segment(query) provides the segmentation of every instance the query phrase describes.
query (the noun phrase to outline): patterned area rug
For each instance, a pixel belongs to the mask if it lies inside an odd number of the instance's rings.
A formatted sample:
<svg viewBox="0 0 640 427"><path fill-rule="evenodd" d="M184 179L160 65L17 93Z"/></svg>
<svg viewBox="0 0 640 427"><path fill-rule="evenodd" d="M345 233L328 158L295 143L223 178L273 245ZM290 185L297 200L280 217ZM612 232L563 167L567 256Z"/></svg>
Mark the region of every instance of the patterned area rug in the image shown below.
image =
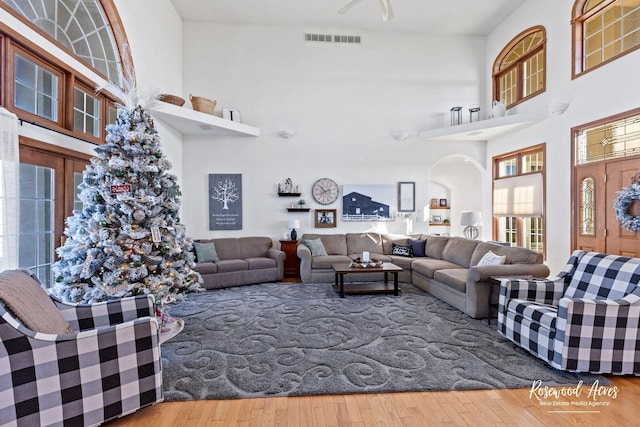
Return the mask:
<svg viewBox="0 0 640 427"><path fill-rule="evenodd" d="M281 396L507 388L531 388L533 380L542 380L544 385L577 385L581 378L587 385L598 379L601 385L612 384L602 376L572 374L555 370L498 335L495 318L489 326L486 320L474 320L456 309L409 284L401 284L401 296L373 295L355 295L340 299L329 284L272 283L209 291L188 295L187 300L176 305L170 314L185 319L184 331L162 345L164 391L166 401Z"/></svg>

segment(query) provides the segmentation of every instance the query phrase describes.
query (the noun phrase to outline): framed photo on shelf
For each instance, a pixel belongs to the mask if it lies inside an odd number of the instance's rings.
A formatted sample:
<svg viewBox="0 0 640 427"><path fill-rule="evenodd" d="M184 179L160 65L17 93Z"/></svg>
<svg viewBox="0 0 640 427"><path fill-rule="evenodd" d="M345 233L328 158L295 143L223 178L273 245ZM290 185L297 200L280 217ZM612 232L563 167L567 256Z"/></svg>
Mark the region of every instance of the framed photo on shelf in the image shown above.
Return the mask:
<svg viewBox="0 0 640 427"><path fill-rule="evenodd" d="M430 207L434 208L439 206L438 202L439 203L437 198L434 198L430 199Z"/></svg>
<svg viewBox="0 0 640 427"><path fill-rule="evenodd" d="M442 198L440 199L439 200L439 207L445 207L449 206L447 204L447 199Z"/></svg>
<svg viewBox="0 0 640 427"><path fill-rule="evenodd" d="M315 209L315 228L336 228L336 209Z"/></svg>
<svg viewBox="0 0 640 427"><path fill-rule="evenodd" d="M436 223L437 224L442 223L442 217L439 215L436 215L432 216L432 223Z"/></svg>

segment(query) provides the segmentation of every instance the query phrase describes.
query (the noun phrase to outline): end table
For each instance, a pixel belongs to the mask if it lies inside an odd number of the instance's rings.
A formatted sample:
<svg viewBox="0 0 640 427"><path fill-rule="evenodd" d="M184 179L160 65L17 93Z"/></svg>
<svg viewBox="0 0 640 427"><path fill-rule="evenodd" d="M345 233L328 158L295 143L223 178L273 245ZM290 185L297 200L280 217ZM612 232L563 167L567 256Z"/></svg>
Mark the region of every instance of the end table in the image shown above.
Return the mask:
<svg viewBox="0 0 640 427"><path fill-rule="evenodd" d="M297 255L297 248L298 240L280 240L281 250L286 253L286 258L284 264L284 278L299 278L300 274L299 265L299 259Z"/></svg>

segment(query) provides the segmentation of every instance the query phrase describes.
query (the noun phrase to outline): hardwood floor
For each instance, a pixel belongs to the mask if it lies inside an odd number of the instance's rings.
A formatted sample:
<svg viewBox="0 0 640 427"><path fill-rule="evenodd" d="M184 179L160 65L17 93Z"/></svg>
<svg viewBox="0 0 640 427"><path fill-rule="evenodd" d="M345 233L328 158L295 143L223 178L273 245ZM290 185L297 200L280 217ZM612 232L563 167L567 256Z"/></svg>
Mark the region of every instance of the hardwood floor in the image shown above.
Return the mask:
<svg viewBox="0 0 640 427"><path fill-rule="evenodd" d="M628 377L610 377L614 385L599 390L616 396L588 396L593 384L587 384L579 389L579 396L567 396L549 397L541 400L549 403L553 406L544 406L534 397L530 397L531 389L373 394L302 397L278 397L230 400L218 400L160 403L123 418L108 423L107 427L212 426L296 426L429 426L434 425L469 426L637 426L640 422L636 416L637 406L640 401L640 378ZM575 391L576 387L556 388L557 393ZM608 402L608 406L586 406L591 402L599 403Z"/></svg>

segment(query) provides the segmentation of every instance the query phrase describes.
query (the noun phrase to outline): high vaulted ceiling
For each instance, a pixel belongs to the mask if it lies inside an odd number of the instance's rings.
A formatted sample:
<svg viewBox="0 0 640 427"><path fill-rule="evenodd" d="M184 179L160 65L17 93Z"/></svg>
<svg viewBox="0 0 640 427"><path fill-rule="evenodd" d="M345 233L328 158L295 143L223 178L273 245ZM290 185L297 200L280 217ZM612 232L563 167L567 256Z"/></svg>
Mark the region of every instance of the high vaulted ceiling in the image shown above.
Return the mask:
<svg viewBox="0 0 640 427"><path fill-rule="evenodd" d="M522 4L526 0L391 0L396 18L388 22L382 22L379 0L362 0L343 15L336 12L350 0L171 0L184 21L196 21L283 26L294 26L322 30L330 29L409 32L431 34L458 35L486 35L497 25Z"/></svg>

